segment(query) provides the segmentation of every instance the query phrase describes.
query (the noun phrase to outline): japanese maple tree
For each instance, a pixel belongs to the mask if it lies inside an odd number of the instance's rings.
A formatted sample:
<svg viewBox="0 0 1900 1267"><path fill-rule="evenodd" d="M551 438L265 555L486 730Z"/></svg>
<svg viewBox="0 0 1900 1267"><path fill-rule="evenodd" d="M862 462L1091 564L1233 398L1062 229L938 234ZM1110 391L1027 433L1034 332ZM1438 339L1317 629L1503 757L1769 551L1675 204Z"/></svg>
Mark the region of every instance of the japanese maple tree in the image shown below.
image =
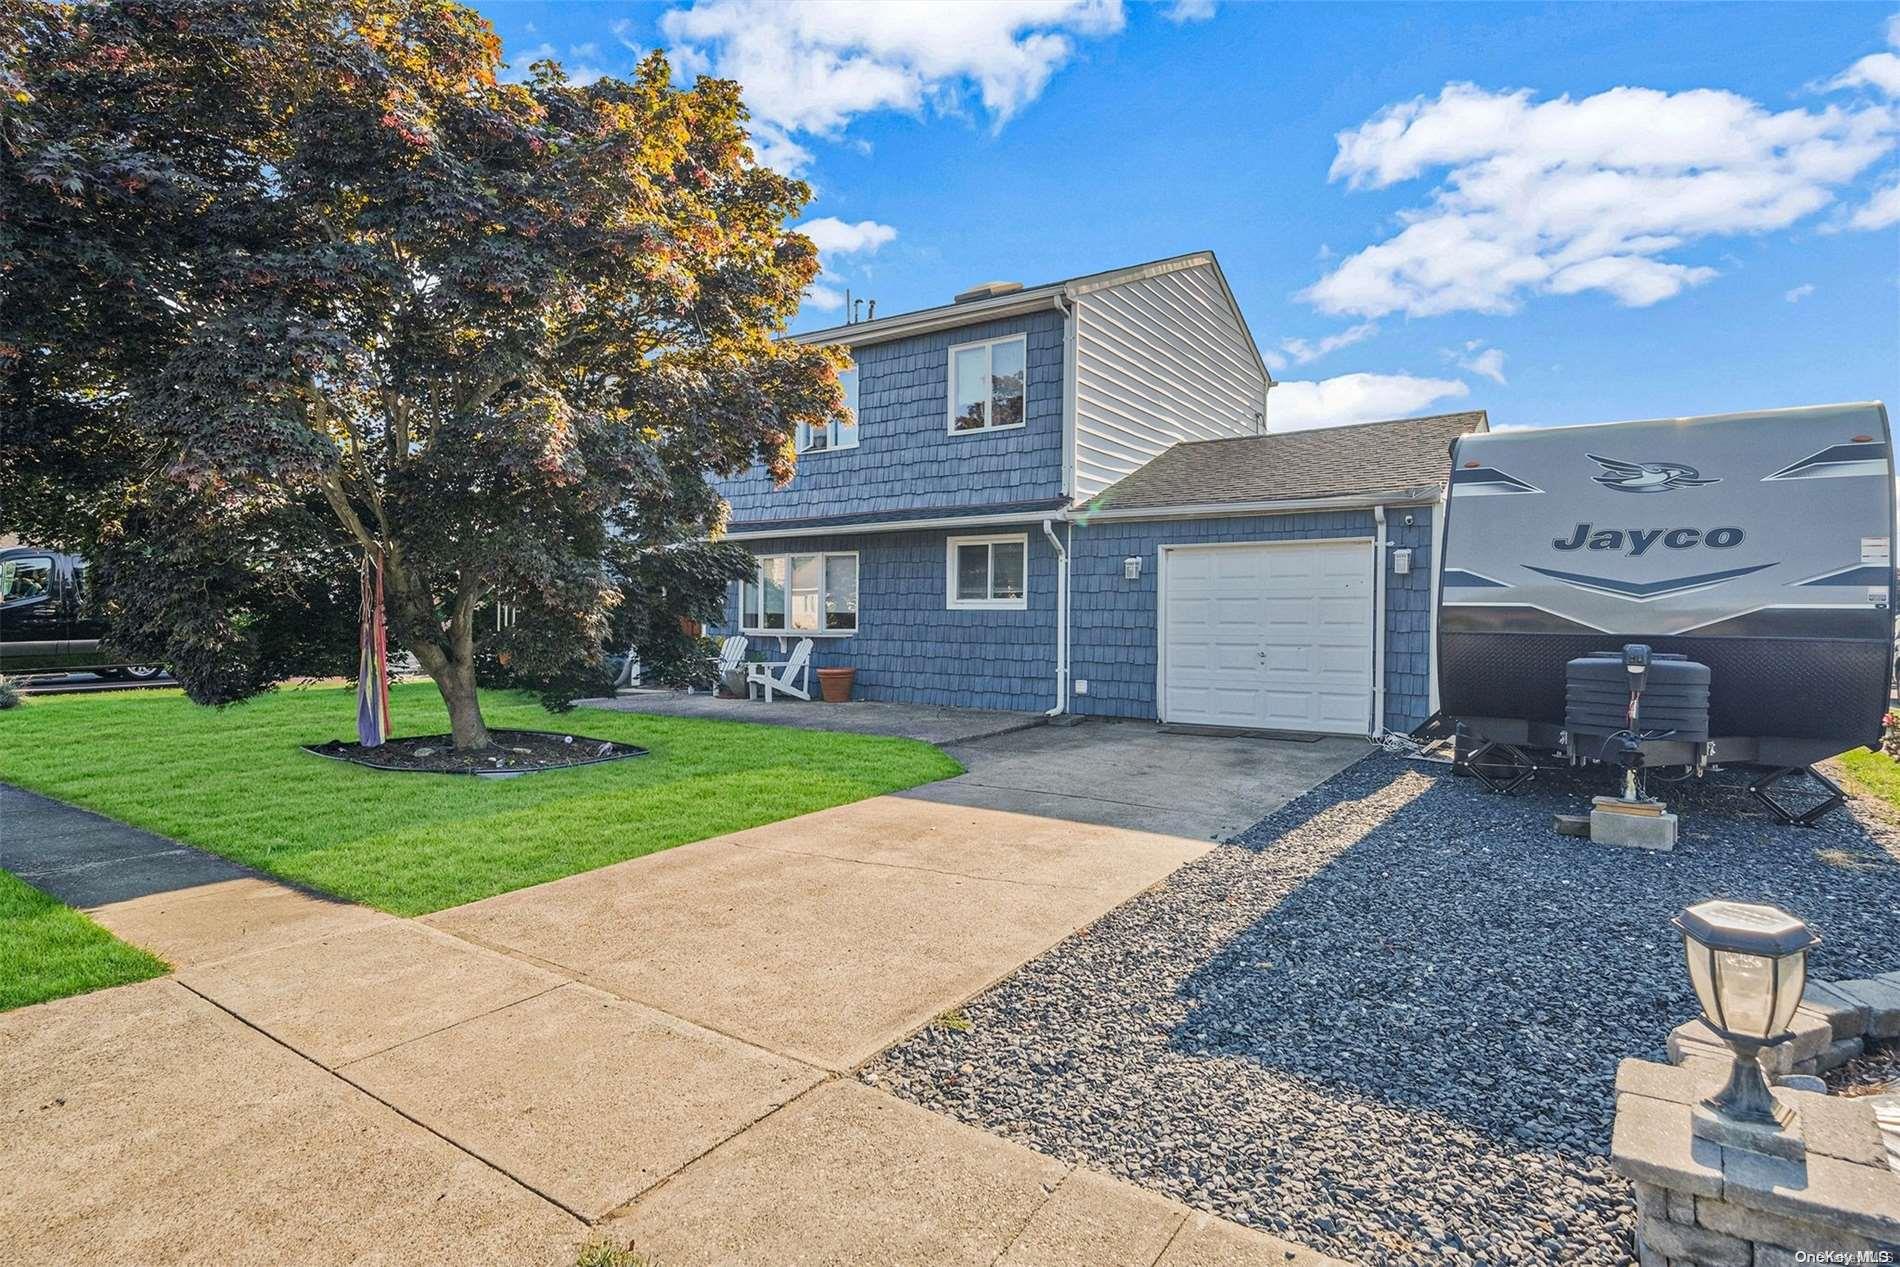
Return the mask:
<svg viewBox="0 0 1900 1267"><path fill-rule="evenodd" d="M119 645L140 660L167 663L199 702L239 700L284 675L346 665L356 616L355 569L366 552L383 563L391 633L440 687L460 749L488 744L474 680L482 640L499 637L520 680L556 685L598 659L621 586L614 564L651 549L696 550L725 512L703 477L759 463L788 478L798 423L821 424L842 406L836 352L775 340L818 270L813 244L785 227L809 199L808 187L756 162L737 85L707 77L681 89L657 52L624 80L571 84L553 63L537 63L524 83L502 82L499 39L474 11L438 0L122 0L72 6L0 5L0 397L9 457L0 467L0 527L93 554ZM498 599L517 614L503 635L481 616Z"/></svg>

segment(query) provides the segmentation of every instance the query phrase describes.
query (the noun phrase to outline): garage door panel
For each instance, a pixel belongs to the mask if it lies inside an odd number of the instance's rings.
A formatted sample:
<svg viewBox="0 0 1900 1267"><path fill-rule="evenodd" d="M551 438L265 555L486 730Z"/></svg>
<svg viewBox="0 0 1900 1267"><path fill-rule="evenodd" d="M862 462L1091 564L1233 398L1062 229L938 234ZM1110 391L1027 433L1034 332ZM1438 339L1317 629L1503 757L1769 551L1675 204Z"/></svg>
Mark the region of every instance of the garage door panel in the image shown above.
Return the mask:
<svg viewBox="0 0 1900 1267"><path fill-rule="evenodd" d="M1259 654L1258 644L1251 640L1235 640L1221 639L1214 644L1213 662L1223 673L1251 673L1257 669Z"/></svg>
<svg viewBox="0 0 1900 1267"><path fill-rule="evenodd" d="M1174 628L1195 629L1209 627L1214 606L1213 600L1205 598L1173 598L1168 604L1168 617Z"/></svg>
<svg viewBox="0 0 1900 1267"><path fill-rule="evenodd" d="M1322 695L1319 699L1314 725L1318 728L1352 730L1356 733L1364 733L1365 699L1361 694L1346 695Z"/></svg>
<svg viewBox="0 0 1900 1267"><path fill-rule="evenodd" d="M1373 649L1371 551L1367 544L1335 542L1169 549L1164 570L1164 661L1161 666L1167 721L1366 734L1370 710Z"/></svg>
<svg viewBox="0 0 1900 1267"><path fill-rule="evenodd" d="M1355 646L1319 645L1312 649L1310 662L1315 671L1324 674L1347 674L1355 677L1369 673L1370 663L1362 648Z"/></svg>
<svg viewBox="0 0 1900 1267"><path fill-rule="evenodd" d="M1263 665L1269 674L1288 672L1304 673L1311 670L1313 662L1313 652L1311 647L1302 645L1268 645Z"/></svg>
<svg viewBox="0 0 1900 1267"><path fill-rule="evenodd" d="M1313 606L1316 618L1322 624L1343 626L1362 631L1369 617L1367 595L1349 596L1324 596L1315 600Z"/></svg>

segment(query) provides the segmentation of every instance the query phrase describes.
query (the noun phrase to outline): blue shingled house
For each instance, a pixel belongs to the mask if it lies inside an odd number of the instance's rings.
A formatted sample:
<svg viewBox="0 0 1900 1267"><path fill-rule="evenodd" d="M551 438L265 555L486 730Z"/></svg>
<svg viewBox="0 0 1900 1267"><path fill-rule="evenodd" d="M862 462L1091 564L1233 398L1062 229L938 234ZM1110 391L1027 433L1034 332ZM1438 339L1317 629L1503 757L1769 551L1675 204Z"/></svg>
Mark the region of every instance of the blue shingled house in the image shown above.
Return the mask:
<svg viewBox="0 0 1900 1267"><path fill-rule="evenodd" d="M1362 735L1410 728L1430 714L1433 526L1453 436L1487 425L1481 412L1295 433L1270 431L1272 380L1213 254L1202 252L1038 286L990 282L937 307L799 335L800 341L848 346L855 364L844 378L853 416L799 434L796 477L777 488L761 468L715 484L732 506L727 534L759 556L755 578L733 587L726 627L754 640L813 638L815 667L853 666L859 698Z"/></svg>

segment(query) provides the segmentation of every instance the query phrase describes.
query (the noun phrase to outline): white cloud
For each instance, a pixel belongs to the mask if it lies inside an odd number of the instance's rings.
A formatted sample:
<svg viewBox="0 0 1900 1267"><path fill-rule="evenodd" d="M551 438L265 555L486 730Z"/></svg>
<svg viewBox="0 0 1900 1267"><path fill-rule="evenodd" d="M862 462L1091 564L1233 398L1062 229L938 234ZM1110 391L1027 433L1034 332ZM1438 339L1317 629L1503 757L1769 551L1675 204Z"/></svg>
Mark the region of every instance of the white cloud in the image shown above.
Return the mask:
<svg viewBox="0 0 1900 1267"><path fill-rule="evenodd" d="M1866 230L1883 229L1900 223L1900 177L1896 177L1877 189L1867 203L1855 210L1848 221L1851 228Z"/></svg>
<svg viewBox="0 0 1900 1267"><path fill-rule="evenodd" d="M1163 15L1170 23L1181 24L1204 22L1214 17L1216 12L1216 0L1173 0Z"/></svg>
<svg viewBox="0 0 1900 1267"><path fill-rule="evenodd" d="M1507 381L1504 371L1506 355L1500 348L1483 346L1482 341L1469 341L1461 352L1452 354L1458 365L1469 372L1488 378L1500 385L1505 385Z"/></svg>
<svg viewBox="0 0 1900 1267"><path fill-rule="evenodd" d="M1826 86L1833 89L1860 87L1872 88L1889 97L1900 97L1900 57L1889 51L1865 56ZM1886 41L1893 48L1900 49L1900 13L1895 13L1888 18L1885 28Z"/></svg>
<svg viewBox="0 0 1900 1267"><path fill-rule="evenodd" d="M1706 238L1780 230L1819 210L1893 149L1900 132L1900 109L1866 102L1773 112L1735 93L1711 90L1668 92L1622 86L1582 99L1535 100L1529 90L1494 92L1459 82L1437 95L1389 106L1356 128L1340 133L1330 176L1354 189L1381 189L1434 174L1440 180L1425 203L1402 214L1400 231L1344 259L1302 295L1325 312L1371 318L1399 312L1416 316L1462 311L1514 312L1530 294L1602 291L1628 306L1648 306L1713 278L1716 270L1667 257Z"/></svg>
<svg viewBox="0 0 1900 1267"><path fill-rule="evenodd" d="M837 279L841 266L837 258L871 255L895 239L899 233L894 227L867 219L852 223L833 217L821 217L796 225L796 230L810 237L819 250L825 274ZM804 291L804 305L825 312L841 309L845 302L845 295L838 287L823 283L815 283Z"/></svg>
<svg viewBox="0 0 1900 1267"><path fill-rule="evenodd" d="M822 283L814 283L803 292L803 305L825 312L836 311L844 306L844 293L838 289Z"/></svg>
<svg viewBox="0 0 1900 1267"><path fill-rule="evenodd" d="M1791 304L1797 303L1815 293L1816 287L1810 283L1804 283L1787 290L1784 294L1785 301Z"/></svg>
<svg viewBox="0 0 1900 1267"><path fill-rule="evenodd" d="M800 138L836 139L856 116L879 110L955 112L971 89L997 128L1041 93L1052 75L1073 57L1076 39L1112 35L1125 25L1121 0L971 0L956 4L898 0L866 5L850 0L808 0L797 4L760 0L698 0L690 6L669 10L659 19L677 65L705 67L742 83L762 161L796 172L812 160Z"/></svg>
<svg viewBox="0 0 1900 1267"><path fill-rule="evenodd" d="M1438 402L1459 399L1470 394L1467 385L1460 380L1427 378L1403 374L1354 373L1316 381L1288 381L1277 384L1268 395L1268 418L1270 431L1286 431L1385 420L1415 415Z"/></svg>
<svg viewBox="0 0 1900 1267"><path fill-rule="evenodd" d="M1900 57L1891 52L1880 52L1863 57L1829 84L1834 88L1870 87L1890 97L1900 96Z"/></svg>
<svg viewBox="0 0 1900 1267"><path fill-rule="evenodd" d="M1367 321L1316 340L1293 337L1281 340L1278 351L1269 351L1263 355L1271 368L1277 370L1291 364L1303 365L1343 348L1355 345L1373 336L1378 330L1378 323Z"/></svg>
<svg viewBox="0 0 1900 1267"><path fill-rule="evenodd" d="M569 57L564 61L552 43L544 42L508 56L506 69L498 77L502 82L521 83L529 80L531 63L542 60L552 60L560 63L569 83L577 87L585 87L611 73L602 66L583 60L584 49L597 58L599 51L597 45L587 44L571 48Z"/></svg>
<svg viewBox="0 0 1900 1267"><path fill-rule="evenodd" d="M875 251L897 238L897 229L869 219L850 224L835 217L821 217L795 226L796 230L810 237L822 254L850 254Z"/></svg>

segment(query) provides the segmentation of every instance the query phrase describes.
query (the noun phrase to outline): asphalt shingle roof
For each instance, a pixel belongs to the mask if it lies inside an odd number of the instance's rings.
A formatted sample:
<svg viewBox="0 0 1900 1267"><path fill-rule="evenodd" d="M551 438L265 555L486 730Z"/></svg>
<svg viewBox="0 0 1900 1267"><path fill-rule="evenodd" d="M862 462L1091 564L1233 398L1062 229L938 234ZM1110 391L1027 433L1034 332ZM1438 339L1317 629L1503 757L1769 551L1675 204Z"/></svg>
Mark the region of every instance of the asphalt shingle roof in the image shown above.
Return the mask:
<svg viewBox="0 0 1900 1267"><path fill-rule="evenodd" d="M1177 443L1101 493L1092 505L1097 510L1127 510L1367 495L1444 484L1449 470L1449 445L1458 435L1488 429L1487 414L1481 410L1365 424Z"/></svg>

